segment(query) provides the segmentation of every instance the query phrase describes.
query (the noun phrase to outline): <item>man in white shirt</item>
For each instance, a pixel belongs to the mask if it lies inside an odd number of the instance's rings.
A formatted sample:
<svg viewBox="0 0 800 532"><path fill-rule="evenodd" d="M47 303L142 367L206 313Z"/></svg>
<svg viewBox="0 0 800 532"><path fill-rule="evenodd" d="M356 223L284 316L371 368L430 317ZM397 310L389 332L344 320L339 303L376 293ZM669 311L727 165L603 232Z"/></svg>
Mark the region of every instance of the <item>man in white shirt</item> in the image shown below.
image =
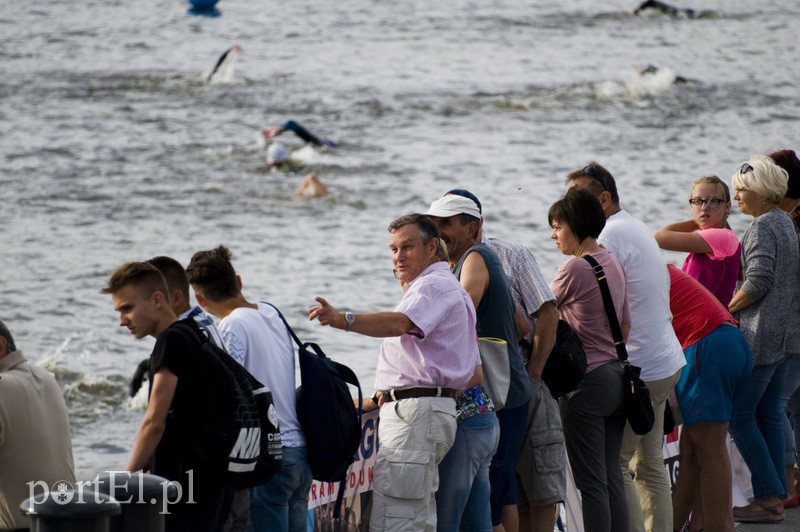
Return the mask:
<svg viewBox="0 0 800 532"><path fill-rule="evenodd" d="M663 462L663 425L667 397L679 378L685 359L671 324L672 317L669 305L669 274L651 229L621 208L614 178L604 167L592 161L586 166L567 175L566 182L568 186L589 190L599 199L606 217L606 224L598 239L599 243L614 254L622 264L626 276L632 324L627 344L630 363L641 368L641 377L648 386L655 414L654 426L650 433L640 437L634 434L629 424L625 427L620 458L629 512L630 530L659 532L672 530L671 484Z"/></svg>
<svg viewBox="0 0 800 532"><path fill-rule="evenodd" d="M305 440L296 414L295 369L294 347L285 325L275 308L265 303L252 303L242 295L242 282L231 263L231 253L224 245L211 250L194 253L186 272L199 304L208 312L220 318L219 328L228 353L271 390L280 425L283 456L282 469L265 484L252 489L250 495L250 525L253 530L305 531L307 524L307 498L312 480L312 474L306 459Z"/></svg>

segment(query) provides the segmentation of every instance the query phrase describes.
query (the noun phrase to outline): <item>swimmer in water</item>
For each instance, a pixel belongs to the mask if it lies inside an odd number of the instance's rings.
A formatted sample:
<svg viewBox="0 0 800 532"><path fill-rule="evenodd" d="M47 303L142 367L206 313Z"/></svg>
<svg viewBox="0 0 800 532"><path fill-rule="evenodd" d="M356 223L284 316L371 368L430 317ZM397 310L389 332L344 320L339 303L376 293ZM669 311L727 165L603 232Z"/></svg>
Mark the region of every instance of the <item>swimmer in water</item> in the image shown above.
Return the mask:
<svg viewBox="0 0 800 532"><path fill-rule="evenodd" d="M651 12L657 12L674 17L696 18L697 14L695 10L688 8L678 8L657 0L645 0L638 8L633 11L633 15L642 15Z"/></svg>
<svg viewBox="0 0 800 532"><path fill-rule="evenodd" d="M337 147L336 143L329 139L316 135L294 120L287 120L282 126L263 129L261 134L265 140L271 140L286 131L292 131L305 142L318 147L326 147L334 149Z"/></svg>
<svg viewBox="0 0 800 532"><path fill-rule="evenodd" d="M329 192L327 186L321 182L316 174L312 172L306 176L299 187L294 192L296 195L309 198L316 197L322 197L328 195Z"/></svg>
<svg viewBox="0 0 800 532"><path fill-rule="evenodd" d="M243 49L238 44L234 44L220 56L211 72L206 79L207 82L218 81L232 77L233 69Z"/></svg>
<svg viewBox="0 0 800 532"><path fill-rule="evenodd" d="M643 77L647 76L656 75L661 69L654 65L650 64L645 67L640 67L636 68L637 74ZM698 81L696 80L677 75L675 75L671 83L679 84L683 84L698 83Z"/></svg>
<svg viewBox="0 0 800 532"><path fill-rule="evenodd" d="M302 168L303 164L297 161L292 161L290 152L282 143L276 142L270 145L267 151L267 162L270 168L285 172L290 172L298 170ZM298 188L293 192L297 195L309 198L327 196L329 192L327 187L319 178L316 173L310 172L303 180Z"/></svg>

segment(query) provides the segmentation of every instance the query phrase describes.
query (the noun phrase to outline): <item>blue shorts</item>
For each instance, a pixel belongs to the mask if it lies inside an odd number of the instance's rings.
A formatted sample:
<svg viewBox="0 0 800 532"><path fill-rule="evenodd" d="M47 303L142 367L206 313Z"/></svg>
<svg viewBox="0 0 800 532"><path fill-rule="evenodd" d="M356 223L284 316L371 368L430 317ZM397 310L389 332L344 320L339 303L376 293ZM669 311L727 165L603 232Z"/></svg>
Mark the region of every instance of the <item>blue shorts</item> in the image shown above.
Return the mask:
<svg viewBox="0 0 800 532"><path fill-rule="evenodd" d="M742 394L752 372L752 358L749 346L745 338L735 326L726 323L719 326L699 341L683 350L687 363L675 388L676 393L684 423L688 425L700 422L729 422L735 403Z"/></svg>

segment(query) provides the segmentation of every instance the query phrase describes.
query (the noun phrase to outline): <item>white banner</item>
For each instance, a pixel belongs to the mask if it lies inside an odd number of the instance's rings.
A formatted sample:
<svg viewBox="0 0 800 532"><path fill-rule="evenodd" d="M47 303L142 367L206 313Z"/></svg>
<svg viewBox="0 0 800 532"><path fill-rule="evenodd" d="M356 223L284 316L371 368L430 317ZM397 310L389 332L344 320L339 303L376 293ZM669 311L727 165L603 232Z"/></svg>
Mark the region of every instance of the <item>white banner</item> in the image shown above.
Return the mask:
<svg viewBox="0 0 800 532"><path fill-rule="evenodd" d="M362 415L362 426L361 441L359 446L357 460L349 467L347 481L344 497L348 498L355 494L371 491L373 474L378 448L378 436L379 409ZM338 493L339 483L313 481L309 494L309 509L331 502L335 502Z"/></svg>
<svg viewBox="0 0 800 532"><path fill-rule="evenodd" d="M379 446L378 437L379 411L375 410L362 416L362 431L357 460L349 468L343 506L343 529L361 522L361 508L368 503L369 495L353 498L357 494L366 494L371 491L375 463ZM330 522L331 507L337 496L339 483L331 483L314 481L309 492L309 510L318 509L311 514L309 530L320 529L320 521ZM727 445L733 467L733 506L747 505L747 497L753 496L749 470L729 437ZM567 460L567 496L565 502L566 529L570 532L584 532L580 498L580 494L573 481L571 469ZM664 463L673 487L679 471L680 460L679 445L680 425L671 434L664 436Z"/></svg>

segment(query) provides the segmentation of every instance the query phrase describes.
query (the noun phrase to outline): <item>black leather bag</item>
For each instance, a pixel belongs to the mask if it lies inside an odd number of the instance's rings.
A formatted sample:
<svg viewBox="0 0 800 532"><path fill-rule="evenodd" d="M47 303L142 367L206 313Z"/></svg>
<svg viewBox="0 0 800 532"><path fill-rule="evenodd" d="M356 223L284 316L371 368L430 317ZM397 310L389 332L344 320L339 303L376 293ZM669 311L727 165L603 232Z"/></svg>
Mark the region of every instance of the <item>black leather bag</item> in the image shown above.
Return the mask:
<svg viewBox="0 0 800 532"><path fill-rule="evenodd" d="M587 364L584 348L577 334L567 322L559 319L555 343L542 372L542 377L552 396L556 399L568 393L573 391L577 388L586 372Z"/></svg>
<svg viewBox="0 0 800 532"><path fill-rule="evenodd" d="M634 433L638 435L644 435L648 433L652 430L654 423L654 412L650 396L649 390L644 382L640 377L640 368L632 365L626 360L622 362L624 370L625 387L624 392L624 409L626 418Z"/></svg>
<svg viewBox="0 0 800 532"><path fill-rule="evenodd" d="M640 377L641 369L629 363L627 352L603 269L595 259L589 255L582 256L592 267L597 278L604 304L610 328L613 336L618 357L623 365L624 373L624 382L623 399L625 416L635 434L643 436L652 430L654 422L654 412L648 387Z"/></svg>

